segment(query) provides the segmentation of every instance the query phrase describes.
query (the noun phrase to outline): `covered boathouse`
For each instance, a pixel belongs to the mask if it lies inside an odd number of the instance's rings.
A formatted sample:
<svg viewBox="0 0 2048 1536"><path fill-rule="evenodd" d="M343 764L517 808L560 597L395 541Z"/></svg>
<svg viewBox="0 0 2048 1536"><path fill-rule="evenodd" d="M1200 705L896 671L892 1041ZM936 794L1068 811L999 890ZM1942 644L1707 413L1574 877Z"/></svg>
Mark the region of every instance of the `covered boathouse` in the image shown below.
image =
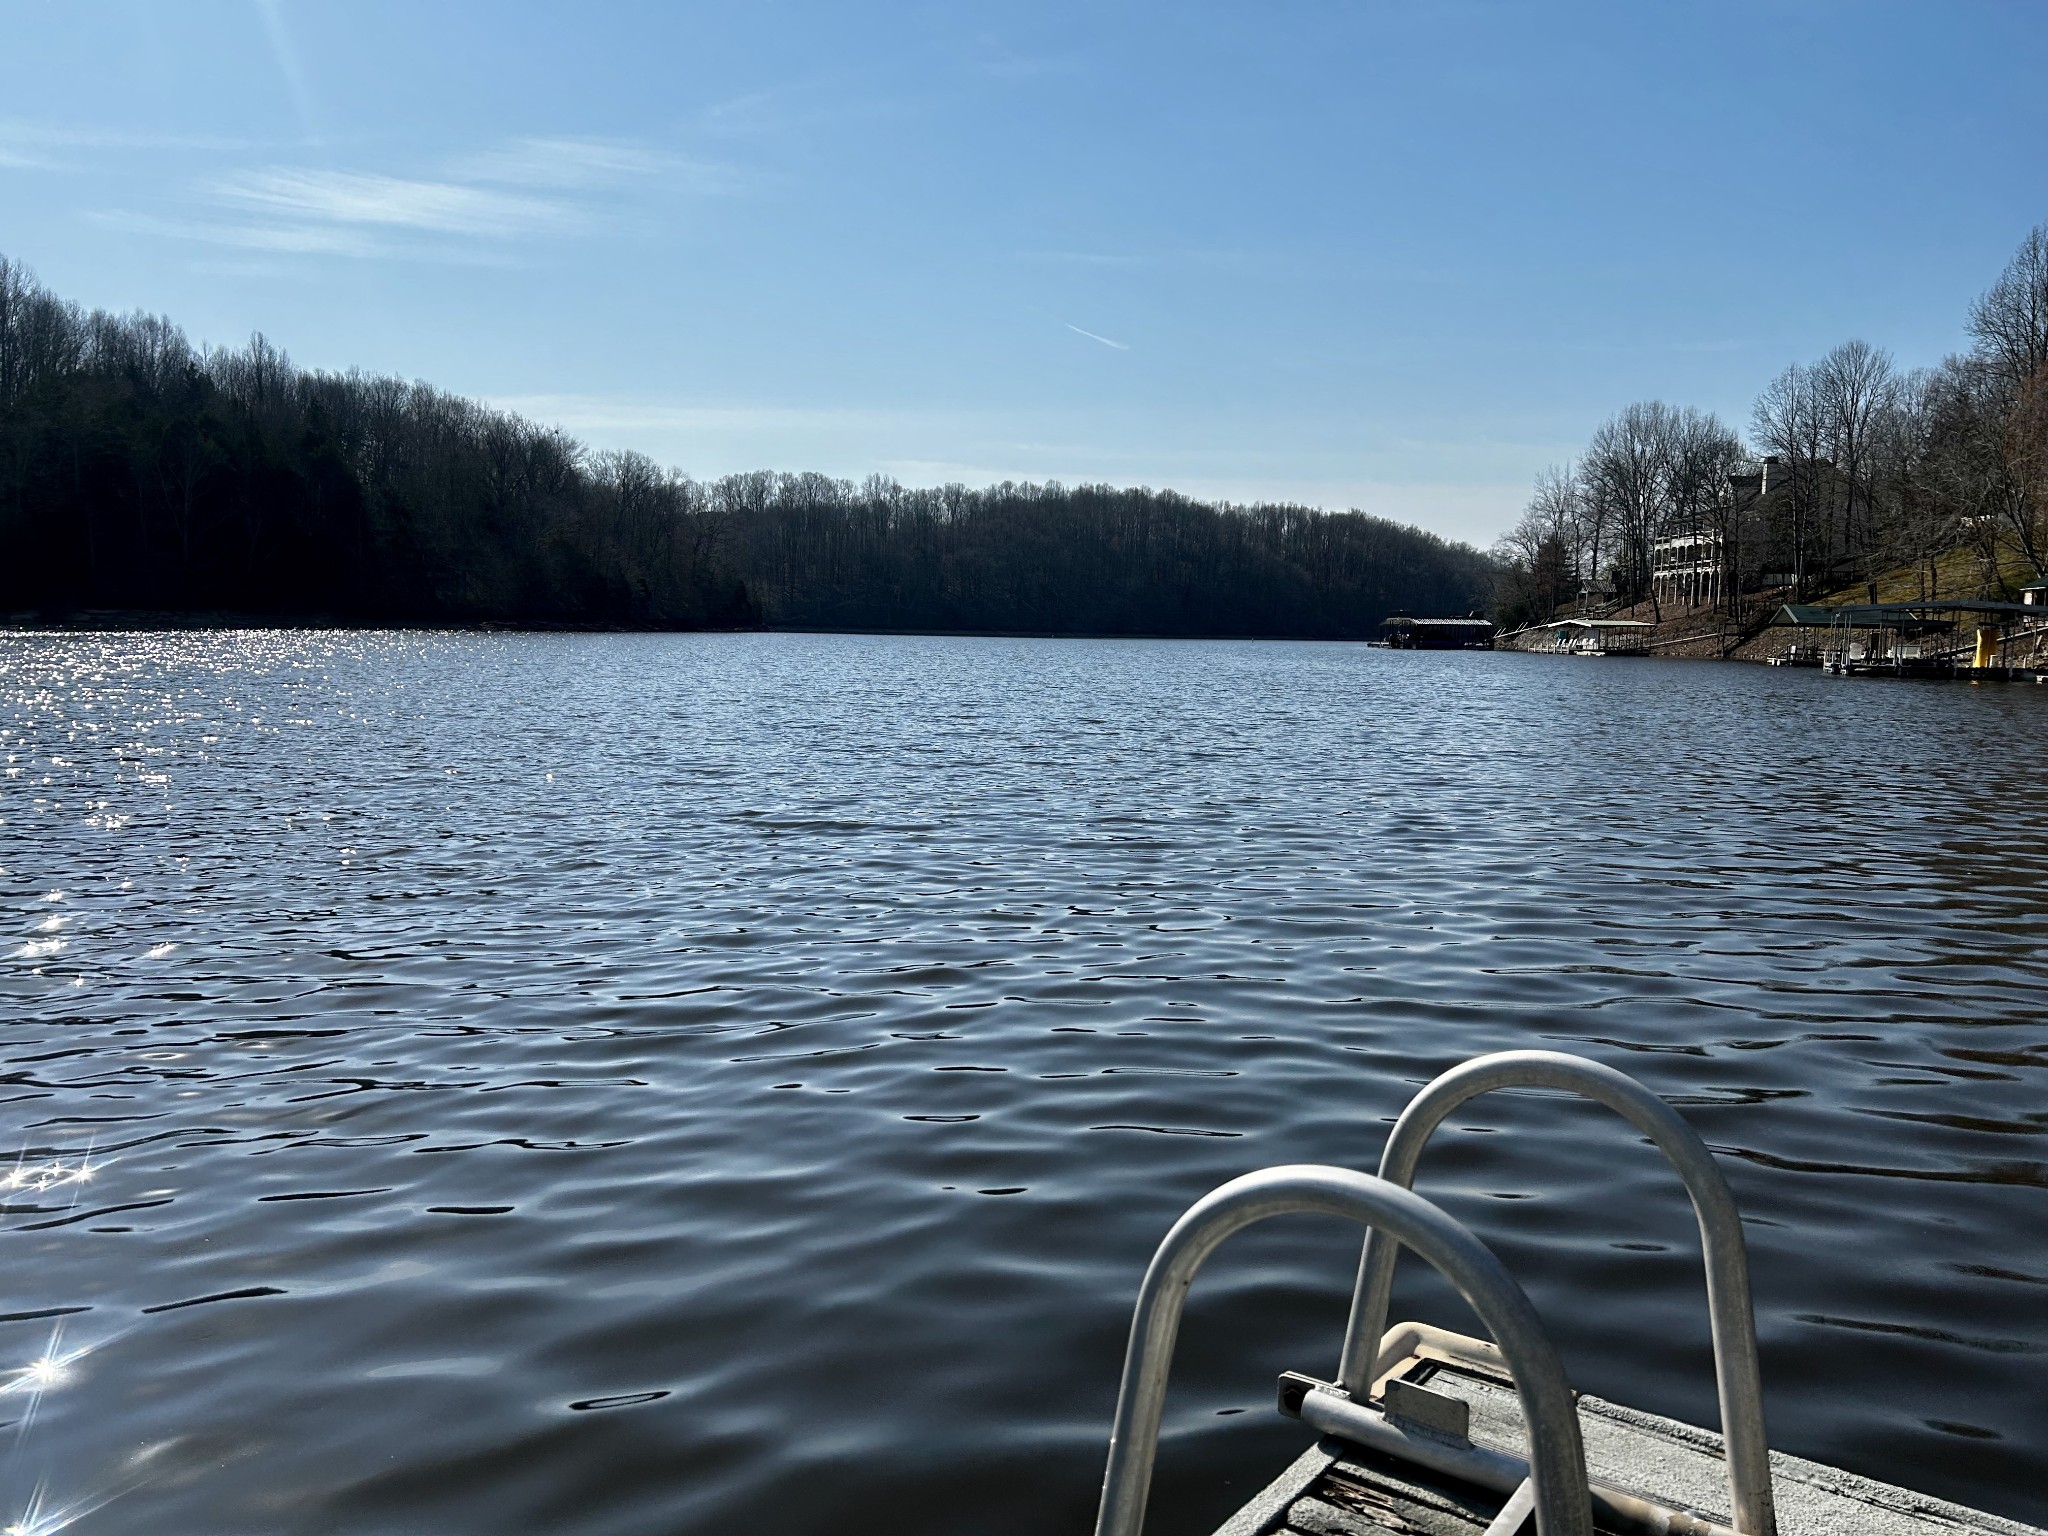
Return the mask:
<svg viewBox="0 0 2048 1536"><path fill-rule="evenodd" d="M1613 619L1569 618L1536 627L1547 632L1546 638L1529 648L1538 652L1579 656L1648 655L1654 627L1649 621Z"/></svg>
<svg viewBox="0 0 2048 1536"><path fill-rule="evenodd" d="M1796 638L1770 658L1775 665L1816 666L1839 674L2042 681L2048 675L2048 606L2038 599L2048 595L2048 586L2023 591L2023 602L1971 599L1840 605L1786 604L1773 616L1772 625L1791 629Z"/></svg>
<svg viewBox="0 0 2048 1536"><path fill-rule="evenodd" d="M1403 614L1396 614L1383 621L1382 628L1386 646L1398 649L1491 649L1496 627L1485 619L1475 616L1455 618L1418 618Z"/></svg>

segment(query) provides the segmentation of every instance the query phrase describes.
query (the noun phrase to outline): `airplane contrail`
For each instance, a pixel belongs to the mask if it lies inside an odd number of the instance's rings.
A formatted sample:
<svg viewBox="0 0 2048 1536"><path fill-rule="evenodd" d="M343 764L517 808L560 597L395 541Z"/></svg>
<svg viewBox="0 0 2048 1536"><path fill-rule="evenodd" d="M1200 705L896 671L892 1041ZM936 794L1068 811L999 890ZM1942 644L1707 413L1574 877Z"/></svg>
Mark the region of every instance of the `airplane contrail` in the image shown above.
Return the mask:
<svg viewBox="0 0 2048 1536"><path fill-rule="evenodd" d="M1067 322L1062 322L1069 330L1116 350L1123 351L1131 350L1128 345L1087 330Z"/></svg>

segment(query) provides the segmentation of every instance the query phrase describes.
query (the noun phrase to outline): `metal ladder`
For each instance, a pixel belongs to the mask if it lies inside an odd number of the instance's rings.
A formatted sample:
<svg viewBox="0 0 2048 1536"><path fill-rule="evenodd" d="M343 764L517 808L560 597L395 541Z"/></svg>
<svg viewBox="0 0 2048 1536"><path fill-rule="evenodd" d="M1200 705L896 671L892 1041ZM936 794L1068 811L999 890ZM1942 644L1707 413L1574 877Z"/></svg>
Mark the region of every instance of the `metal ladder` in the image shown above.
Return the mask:
<svg viewBox="0 0 2048 1536"><path fill-rule="evenodd" d="M1700 1536L1777 1536L1746 1251L1734 1198L1705 1144L1665 1101L1623 1072L1588 1059L1550 1051L1514 1051L1479 1057L1441 1075L1414 1097L1390 1133L1378 1176L1305 1165L1267 1169L1227 1182L1188 1210L1162 1241L1141 1286L1121 1382L1095 1536L1140 1536L1173 1347L1187 1290L1201 1264L1233 1233L1274 1215L1306 1211L1347 1217L1367 1227L1366 1240L1336 1384L1292 1374L1282 1378L1282 1406L1319 1430L1468 1479L1510 1495L1485 1536L1516 1536L1533 1513L1538 1536L1591 1536L1596 1503L1605 1523ZM1410 1189L1424 1144L1449 1112L1476 1096L1503 1088L1541 1088L1573 1092L1613 1109L1663 1151L1686 1185L1701 1233L1734 1530L1588 1482L1574 1398L1559 1358L1528 1298L1492 1253L1469 1230ZM1530 1438L1529 1461L1412 1432L1368 1397L1380 1371L1425 1338L1448 1354L1507 1368ZM1493 1337L1493 1345L1413 1323L1386 1330L1394 1263L1401 1247L1410 1247L1452 1282Z"/></svg>

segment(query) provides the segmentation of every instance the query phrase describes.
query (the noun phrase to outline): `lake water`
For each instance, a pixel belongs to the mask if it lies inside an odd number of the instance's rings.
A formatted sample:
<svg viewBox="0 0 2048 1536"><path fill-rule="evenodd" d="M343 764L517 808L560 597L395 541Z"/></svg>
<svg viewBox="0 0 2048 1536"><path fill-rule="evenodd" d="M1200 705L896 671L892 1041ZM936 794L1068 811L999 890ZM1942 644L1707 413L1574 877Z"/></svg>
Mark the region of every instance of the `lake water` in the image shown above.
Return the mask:
<svg viewBox="0 0 2048 1536"><path fill-rule="evenodd" d="M250 634L0 636L0 1149L19 1157L0 1227L0 1366L59 1361L0 1392L0 1520L78 1514L79 1533L1081 1533L1091 1520L1131 1299L1152 1247L1185 1205L1228 1176L1280 1161L1374 1166L1389 1118L1434 1072L1487 1049L1547 1045L1611 1061L1669 1097L1721 1153L1749 1224L1773 1445L2037 1523L2048 1508L2048 688L1876 682L1740 666L1392 652L1336 645L801 636ZM1570 1100L1496 1095L1452 1118L1419 1183L1490 1242L1533 1295L1581 1388L1702 1423L1714 1415L1698 1254L1676 1179L1617 1122ZM1202 1276L1182 1339L1153 1530L1203 1532L1306 1443L1270 1406L1278 1370L1332 1370L1356 1251L1352 1234L1304 1219L1238 1238ZM1410 1261L1395 1312L1462 1325L1459 1305Z"/></svg>

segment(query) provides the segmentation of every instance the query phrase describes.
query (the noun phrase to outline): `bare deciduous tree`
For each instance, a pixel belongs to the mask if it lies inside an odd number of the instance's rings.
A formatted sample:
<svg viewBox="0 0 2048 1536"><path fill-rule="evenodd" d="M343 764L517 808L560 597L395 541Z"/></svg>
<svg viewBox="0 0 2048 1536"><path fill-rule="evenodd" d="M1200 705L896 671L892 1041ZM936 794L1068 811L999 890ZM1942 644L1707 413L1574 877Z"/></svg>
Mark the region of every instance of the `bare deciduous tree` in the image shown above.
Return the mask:
<svg viewBox="0 0 2048 1536"><path fill-rule="evenodd" d="M1615 569L1617 593L1627 601L1650 596L1656 610L1650 579L1654 552L1665 509L1665 477L1670 455L1670 440L1676 428L1677 412L1660 400L1633 404L1597 428L1582 461L1582 470L1595 495L1601 497L1616 518L1618 548Z"/></svg>
<svg viewBox="0 0 2048 1536"><path fill-rule="evenodd" d="M1664 536L1681 535L1693 549L1713 549L1718 567L1714 587L1722 601L1731 601L1739 582L1737 564L1743 544L1730 478L1744 461L1740 437L1714 414L1687 407L1672 418L1666 444Z"/></svg>
<svg viewBox="0 0 2048 1536"><path fill-rule="evenodd" d="M1998 366L2015 385L2034 378L2048 363L2048 221L2032 228L1994 285L1971 305L1969 325L1980 355Z"/></svg>
<svg viewBox="0 0 2048 1536"><path fill-rule="evenodd" d="M1822 479L1835 523L1829 531L1828 548L1867 581L1875 576L1877 543L1869 463L1878 417L1891 405L1895 374L1889 354L1863 341L1854 340L1838 345L1810 370L1823 455L1834 471Z"/></svg>
<svg viewBox="0 0 2048 1536"><path fill-rule="evenodd" d="M1584 526L1583 490L1574 464L1543 470L1523 515L1496 546L1495 557L1501 570L1496 592L1496 607L1502 622L1512 625L1546 620L1577 596L1582 576L1580 540Z"/></svg>
<svg viewBox="0 0 2048 1536"><path fill-rule="evenodd" d="M1769 530L1785 551L1795 599L1806 597L1822 498L1821 450L1824 439L1818 391L1810 370L1795 364L1782 371L1759 396L1752 410L1752 439L1761 456L1778 458L1788 482L1769 513L1775 525Z"/></svg>

